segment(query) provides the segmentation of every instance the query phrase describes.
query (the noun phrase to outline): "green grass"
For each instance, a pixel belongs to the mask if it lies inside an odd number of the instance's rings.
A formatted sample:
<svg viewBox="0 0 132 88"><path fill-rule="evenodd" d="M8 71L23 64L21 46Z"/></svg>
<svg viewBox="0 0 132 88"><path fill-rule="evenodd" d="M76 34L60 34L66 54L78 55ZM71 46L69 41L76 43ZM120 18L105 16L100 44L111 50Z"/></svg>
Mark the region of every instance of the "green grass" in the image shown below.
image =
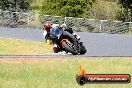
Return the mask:
<svg viewBox="0 0 132 88"><path fill-rule="evenodd" d="M0 55L15 54L47 54L52 52L52 45L48 45L44 42L37 42L33 41L21 40L12 39L0 38Z"/></svg>
<svg viewBox="0 0 132 88"><path fill-rule="evenodd" d="M90 57L83 58L79 58L79 57L75 59L74 57L67 57L67 58L60 59L62 58L56 58L58 59L53 58L46 60L42 59L44 60L39 62L34 63L29 61L30 62L23 62L17 63L12 61L12 62L3 63L2 61L0 64L0 88L131 88L132 84L131 83L129 84L87 84L83 86L78 85L76 82L76 75L78 72L78 68L81 64L84 69L85 69L87 74L122 74L128 74L132 75L132 58L108 57L110 58L104 57L94 57L90 58Z"/></svg>

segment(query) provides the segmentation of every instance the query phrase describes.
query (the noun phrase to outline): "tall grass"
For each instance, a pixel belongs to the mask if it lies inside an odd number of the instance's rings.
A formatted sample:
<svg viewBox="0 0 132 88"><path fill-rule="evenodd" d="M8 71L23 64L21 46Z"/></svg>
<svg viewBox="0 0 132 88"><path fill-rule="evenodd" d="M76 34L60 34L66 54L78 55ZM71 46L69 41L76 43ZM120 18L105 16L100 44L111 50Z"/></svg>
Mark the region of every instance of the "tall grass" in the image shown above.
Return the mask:
<svg viewBox="0 0 132 88"><path fill-rule="evenodd" d="M85 58L79 58L79 57L75 59L74 57L69 57L61 59L57 58L57 59L52 58L47 60L45 59L43 59L39 62L33 63L32 61L26 62L13 62L15 61L7 62L1 61L0 66L0 88L131 88L132 84L87 84L83 86L78 85L76 82L76 75L78 72L78 68L81 64L86 71L86 73L91 74L89 73L94 74L98 73L101 74L124 74L128 74L132 75L132 58L123 58L113 57L109 58L105 57L99 58L94 57L92 58L87 57Z"/></svg>

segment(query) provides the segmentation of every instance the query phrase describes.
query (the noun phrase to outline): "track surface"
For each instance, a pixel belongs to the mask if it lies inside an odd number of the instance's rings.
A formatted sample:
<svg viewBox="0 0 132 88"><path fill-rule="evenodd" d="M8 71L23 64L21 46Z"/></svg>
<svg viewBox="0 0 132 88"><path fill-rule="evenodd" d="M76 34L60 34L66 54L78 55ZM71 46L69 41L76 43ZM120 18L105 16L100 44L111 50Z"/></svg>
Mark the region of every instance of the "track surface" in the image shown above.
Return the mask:
<svg viewBox="0 0 132 88"><path fill-rule="evenodd" d="M81 33L77 33L81 36L81 40L85 43L84 44L86 47L88 51L87 52L85 56L132 56L132 36L130 35L124 35L112 34L96 33L80 32ZM43 34L42 36L43 30L33 29L14 28L10 28L0 27L0 37L11 38L26 40L31 40L40 42L44 41Z"/></svg>

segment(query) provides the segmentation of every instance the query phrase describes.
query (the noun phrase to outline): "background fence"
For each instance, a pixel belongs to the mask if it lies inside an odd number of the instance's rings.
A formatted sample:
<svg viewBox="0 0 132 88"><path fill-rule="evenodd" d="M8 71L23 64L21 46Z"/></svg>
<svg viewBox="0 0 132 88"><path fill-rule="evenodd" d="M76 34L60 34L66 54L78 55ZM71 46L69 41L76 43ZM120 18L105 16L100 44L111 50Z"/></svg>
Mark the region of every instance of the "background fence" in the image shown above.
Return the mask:
<svg viewBox="0 0 132 88"><path fill-rule="evenodd" d="M8 11L3 11L1 12L0 13L0 26L11 27L19 28L17 27L22 28L28 28L26 29L31 28L29 29L33 28L33 29L35 28L40 29L42 27L42 23L46 21L53 21L51 22L61 24L66 23L70 28L71 26L74 30L79 31L83 31L103 33L111 33L115 34L116 33L121 34L128 33L132 33L132 22L126 22L116 21L100 20L93 19L81 18L68 17L54 16L46 15L42 15L31 13L12 12Z"/></svg>

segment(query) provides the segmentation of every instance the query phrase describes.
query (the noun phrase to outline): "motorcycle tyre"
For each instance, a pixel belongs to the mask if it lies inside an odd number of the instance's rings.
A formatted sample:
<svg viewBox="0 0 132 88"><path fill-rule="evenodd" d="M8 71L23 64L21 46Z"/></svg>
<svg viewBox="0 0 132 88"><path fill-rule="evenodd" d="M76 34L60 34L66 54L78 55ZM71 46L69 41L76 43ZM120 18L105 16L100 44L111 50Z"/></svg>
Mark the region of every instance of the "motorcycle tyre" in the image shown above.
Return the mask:
<svg viewBox="0 0 132 88"><path fill-rule="evenodd" d="M73 54L73 55L77 55L78 53L78 52L74 50L64 41L63 40L62 44L66 50L69 50L67 51Z"/></svg>
<svg viewBox="0 0 132 88"><path fill-rule="evenodd" d="M81 55L85 54L87 51L85 47L83 46L85 45L80 45L80 53L79 51L80 55Z"/></svg>

